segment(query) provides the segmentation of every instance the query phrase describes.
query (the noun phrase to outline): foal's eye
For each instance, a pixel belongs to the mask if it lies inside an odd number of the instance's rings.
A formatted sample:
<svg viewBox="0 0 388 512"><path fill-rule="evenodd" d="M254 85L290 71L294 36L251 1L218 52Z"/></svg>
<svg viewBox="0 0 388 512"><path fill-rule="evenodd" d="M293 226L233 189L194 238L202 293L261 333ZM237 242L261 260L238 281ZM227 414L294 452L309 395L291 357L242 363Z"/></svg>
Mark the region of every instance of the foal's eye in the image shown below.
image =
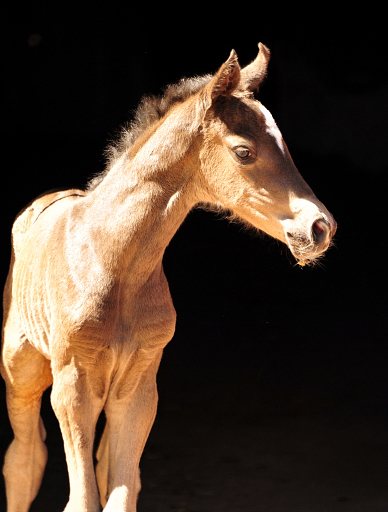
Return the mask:
<svg viewBox="0 0 388 512"><path fill-rule="evenodd" d="M235 153L240 159L244 160L250 158L252 155L251 151L247 148L243 147L239 147L235 149Z"/></svg>

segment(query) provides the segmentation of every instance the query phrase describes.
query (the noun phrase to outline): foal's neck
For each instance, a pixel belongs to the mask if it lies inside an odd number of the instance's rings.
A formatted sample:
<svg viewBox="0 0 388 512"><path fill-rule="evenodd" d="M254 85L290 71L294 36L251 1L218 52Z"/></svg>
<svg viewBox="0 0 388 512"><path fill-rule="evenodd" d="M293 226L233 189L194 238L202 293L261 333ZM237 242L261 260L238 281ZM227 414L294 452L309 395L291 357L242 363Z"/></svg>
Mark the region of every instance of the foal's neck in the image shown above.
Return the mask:
<svg viewBox="0 0 388 512"><path fill-rule="evenodd" d="M93 218L93 224L98 227L98 232L94 238L98 252L104 256L104 267L142 281L148 277L161 261L166 247L189 211L197 201L193 179L193 171L198 164L198 152L195 148L196 144L196 136L191 128L192 123L187 116L182 120L176 115L171 114L149 133L144 143L138 148L130 149L121 156L98 187L90 195L89 202Z"/></svg>

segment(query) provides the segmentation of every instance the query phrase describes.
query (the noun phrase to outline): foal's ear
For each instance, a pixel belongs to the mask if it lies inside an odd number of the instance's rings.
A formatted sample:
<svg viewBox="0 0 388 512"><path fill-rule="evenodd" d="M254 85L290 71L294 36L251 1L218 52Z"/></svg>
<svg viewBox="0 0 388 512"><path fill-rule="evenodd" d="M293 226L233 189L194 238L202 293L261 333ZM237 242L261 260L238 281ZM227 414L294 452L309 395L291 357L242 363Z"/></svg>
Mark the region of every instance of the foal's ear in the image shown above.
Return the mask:
<svg viewBox="0 0 388 512"><path fill-rule="evenodd" d="M254 93L258 90L259 86L266 74L269 60L270 60L270 52L268 48L261 43L258 44L259 52L255 60L247 66L241 70L241 77L239 86L239 90L246 92Z"/></svg>
<svg viewBox="0 0 388 512"><path fill-rule="evenodd" d="M240 68L236 52L232 50L228 59L221 67L206 87L205 86L206 101L208 109L219 97L230 96L240 83Z"/></svg>

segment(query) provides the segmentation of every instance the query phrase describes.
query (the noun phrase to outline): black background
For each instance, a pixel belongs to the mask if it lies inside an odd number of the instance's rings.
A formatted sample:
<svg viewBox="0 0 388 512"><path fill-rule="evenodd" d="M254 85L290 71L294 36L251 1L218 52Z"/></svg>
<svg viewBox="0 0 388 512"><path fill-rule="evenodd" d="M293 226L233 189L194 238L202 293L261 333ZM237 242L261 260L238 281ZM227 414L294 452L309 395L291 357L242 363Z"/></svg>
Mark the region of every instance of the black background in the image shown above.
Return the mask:
<svg viewBox="0 0 388 512"><path fill-rule="evenodd" d="M276 417L280 425L291 417L306 418L317 415L351 431L355 426L366 435L354 449L358 453L375 428L380 433L387 423L386 253L388 247L386 220L388 105L388 72L386 34L377 23L381 15L370 8L356 17L353 12L340 19L334 8L325 4L321 12L264 11L262 7L225 7L197 4L174 6L135 6L102 2L63 7L56 3L14 7L5 18L2 34L3 65L2 150L3 170L0 273L4 282L8 268L11 224L19 210L36 195L55 187L82 187L91 176L104 168L103 150L120 125L127 120L143 94L159 94L164 86L186 76L215 72L234 47L243 66L256 57L258 40L266 44L273 52L268 77L261 91L261 100L273 113L299 170L321 200L334 215L339 225L335 245L317 268L298 268L285 246L266 237L258 237L205 211L192 211L165 252L165 269L178 315L176 335L166 350L159 374L160 412L147 449L151 451L174 421L177 446L190 444L190 417L203 425L226 424L237 417L250 424ZM44 404L53 452L58 454L58 504L46 510L61 510L66 502L67 489L60 437L46 397ZM1 439L3 450L12 438L3 397L1 405ZM213 429L204 427L203 439L217 439ZM381 457L378 473L386 476L387 460ZM145 484L143 510L147 510L147 494L153 493ZM246 510L268 510L253 502ZM386 439L379 446L380 453L388 454ZM375 466L374 455L365 456L368 465ZM351 501L352 497L336 497L338 503ZM309 511L308 505L290 510ZM374 498L383 500L376 489ZM236 441L243 433L236 429Z"/></svg>

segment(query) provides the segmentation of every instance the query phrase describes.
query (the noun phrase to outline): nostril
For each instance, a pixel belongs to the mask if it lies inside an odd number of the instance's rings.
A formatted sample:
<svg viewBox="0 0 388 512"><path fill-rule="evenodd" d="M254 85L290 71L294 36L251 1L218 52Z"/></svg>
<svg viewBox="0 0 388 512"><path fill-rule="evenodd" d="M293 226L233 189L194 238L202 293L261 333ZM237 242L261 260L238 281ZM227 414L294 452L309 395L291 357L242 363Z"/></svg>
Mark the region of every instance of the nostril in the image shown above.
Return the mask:
<svg viewBox="0 0 388 512"><path fill-rule="evenodd" d="M319 220L315 222L314 222L313 226L313 230L316 235L318 235L324 232L324 222L325 221Z"/></svg>
<svg viewBox="0 0 388 512"><path fill-rule="evenodd" d="M328 226L326 222L322 219L318 219L320 220L315 221L312 227L313 236L316 243L320 243L324 242L326 238L326 234L328 233Z"/></svg>

